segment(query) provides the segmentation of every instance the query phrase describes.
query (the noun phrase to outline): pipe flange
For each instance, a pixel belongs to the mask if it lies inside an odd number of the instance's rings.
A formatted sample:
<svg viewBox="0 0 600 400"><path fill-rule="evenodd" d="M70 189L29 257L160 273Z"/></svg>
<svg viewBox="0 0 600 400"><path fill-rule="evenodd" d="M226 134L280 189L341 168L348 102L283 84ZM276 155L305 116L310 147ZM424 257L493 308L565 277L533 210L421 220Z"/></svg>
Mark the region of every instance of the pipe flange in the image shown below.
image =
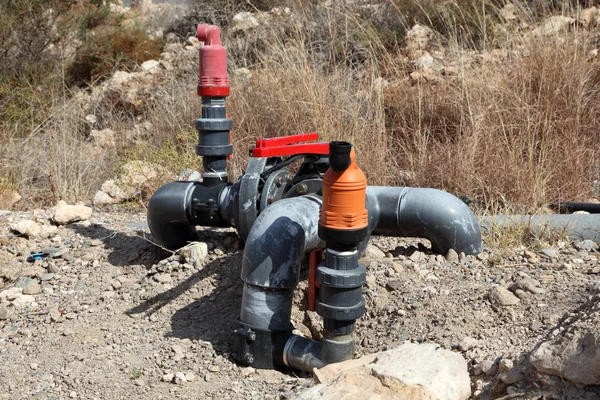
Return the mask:
<svg viewBox="0 0 600 400"><path fill-rule="evenodd" d="M262 212L267 207L274 202L282 198L283 193L287 182L287 176L289 175L289 171L287 169L283 169L274 172L270 174L266 180L261 193L260 206L259 211Z"/></svg>
<svg viewBox="0 0 600 400"><path fill-rule="evenodd" d="M318 265L316 278L320 285L340 289L350 289L360 287L366 282L366 268L360 264L356 268L348 270L338 270L330 268L324 264Z"/></svg>
<svg viewBox="0 0 600 400"><path fill-rule="evenodd" d="M365 301L364 296L361 300L361 302L353 306L346 306L338 307L326 304L321 302L319 298L317 298L316 303L316 309L317 313L325 319L330 319L338 321L350 321L355 320L359 318L364 315L365 309Z"/></svg>

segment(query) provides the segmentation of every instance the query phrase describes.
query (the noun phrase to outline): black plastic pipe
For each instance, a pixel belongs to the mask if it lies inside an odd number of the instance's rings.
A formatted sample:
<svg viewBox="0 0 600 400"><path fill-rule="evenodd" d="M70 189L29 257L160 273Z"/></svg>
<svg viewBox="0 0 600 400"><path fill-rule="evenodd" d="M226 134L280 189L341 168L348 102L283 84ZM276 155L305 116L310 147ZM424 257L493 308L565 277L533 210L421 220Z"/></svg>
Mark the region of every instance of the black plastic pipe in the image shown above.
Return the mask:
<svg viewBox="0 0 600 400"><path fill-rule="evenodd" d="M583 211L587 212L591 214L600 214L600 203L592 203L570 202L559 202L550 205L551 208L557 210L561 213L573 213L579 211Z"/></svg>
<svg viewBox="0 0 600 400"><path fill-rule="evenodd" d="M196 225L219 227L231 226L230 222L232 218L231 195L235 186L223 184L221 188L213 186L206 187L202 182L186 181L176 181L165 184L154 193L148 204L147 217L149 228L157 244L173 251L197 239L196 230Z"/></svg>

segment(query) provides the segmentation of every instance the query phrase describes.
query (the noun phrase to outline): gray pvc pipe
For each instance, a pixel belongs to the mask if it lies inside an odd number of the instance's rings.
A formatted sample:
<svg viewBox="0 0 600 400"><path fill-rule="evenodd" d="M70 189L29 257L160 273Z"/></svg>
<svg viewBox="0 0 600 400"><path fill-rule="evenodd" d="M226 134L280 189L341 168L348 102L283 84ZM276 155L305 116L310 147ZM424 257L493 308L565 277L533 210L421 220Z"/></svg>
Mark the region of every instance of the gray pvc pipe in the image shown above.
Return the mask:
<svg viewBox="0 0 600 400"><path fill-rule="evenodd" d="M300 266L304 254L324 247L324 243L318 236L318 222L321 199L315 196L304 196L277 201L260 214L250 230L244 250L241 277L245 283L244 287L240 317L242 323L264 330L284 330L290 326L293 290L299 282Z"/></svg>
<svg viewBox="0 0 600 400"><path fill-rule="evenodd" d="M482 229L488 231L497 228L503 229L520 226L528 228L535 236L562 235L568 236L572 240L591 240L600 244L600 214L549 214L547 215L501 215L486 217L479 217Z"/></svg>
<svg viewBox="0 0 600 400"><path fill-rule="evenodd" d="M445 254L450 249L467 254L479 254L483 249L480 228L477 220L469 207L459 199L451 194L441 190L425 188L389 187L368 186L367 191L367 206L369 213L369 224L372 235L382 235L400 237L416 237L429 239L435 252Z"/></svg>

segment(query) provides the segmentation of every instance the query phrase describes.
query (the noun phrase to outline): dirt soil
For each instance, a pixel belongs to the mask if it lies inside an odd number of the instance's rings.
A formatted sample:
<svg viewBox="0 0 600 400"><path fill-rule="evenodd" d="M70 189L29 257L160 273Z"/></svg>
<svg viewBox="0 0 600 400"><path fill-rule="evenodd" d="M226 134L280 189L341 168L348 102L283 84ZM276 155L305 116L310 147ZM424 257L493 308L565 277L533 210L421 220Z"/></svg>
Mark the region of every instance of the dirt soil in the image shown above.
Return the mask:
<svg viewBox="0 0 600 400"><path fill-rule="evenodd" d="M231 357L231 346L242 293L240 274L242 250L234 230L201 231L198 239L208 244L209 251L204 264L197 267L153 245L146 226L144 213L95 209L91 220L60 227L56 236L48 239L27 239L9 230L10 224L29 218L47 225L48 214L40 210L24 213L0 212L0 399L138 399L289 399L314 384L310 374L253 369L236 366ZM535 345L560 331L560 323L600 290L600 265L598 253L579 250L564 241L553 247L487 249L478 256L460 256L455 260L431 253L426 241L382 237L373 239L363 262L369 271L365 293L368 313L357 322L357 356L392 348L404 341L433 342L462 353L469 363L473 386L473 398L574 399L599 399L600 391L595 387L575 387L560 379L537 373L529 366L528 355ZM293 321L300 334L319 337L320 318L305 310L306 281L297 289ZM509 300L520 298L515 305L501 306L489 292L497 285L511 289ZM520 365L522 373L508 384L497 377L507 366ZM34 262L25 261L28 255L44 250L54 254Z"/></svg>

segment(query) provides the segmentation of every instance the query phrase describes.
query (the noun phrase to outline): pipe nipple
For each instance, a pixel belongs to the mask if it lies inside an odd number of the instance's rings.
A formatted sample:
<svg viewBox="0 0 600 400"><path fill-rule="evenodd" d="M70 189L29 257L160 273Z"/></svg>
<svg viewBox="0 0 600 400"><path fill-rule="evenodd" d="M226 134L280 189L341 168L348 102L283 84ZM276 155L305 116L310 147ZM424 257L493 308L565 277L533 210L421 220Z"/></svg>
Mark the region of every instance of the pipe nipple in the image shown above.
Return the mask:
<svg viewBox="0 0 600 400"><path fill-rule="evenodd" d="M342 172L349 168L352 162L351 157L352 144L342 141L333 141L330 144L329 152L330 150L329 163L331 169L337 172Z"/></svg>

